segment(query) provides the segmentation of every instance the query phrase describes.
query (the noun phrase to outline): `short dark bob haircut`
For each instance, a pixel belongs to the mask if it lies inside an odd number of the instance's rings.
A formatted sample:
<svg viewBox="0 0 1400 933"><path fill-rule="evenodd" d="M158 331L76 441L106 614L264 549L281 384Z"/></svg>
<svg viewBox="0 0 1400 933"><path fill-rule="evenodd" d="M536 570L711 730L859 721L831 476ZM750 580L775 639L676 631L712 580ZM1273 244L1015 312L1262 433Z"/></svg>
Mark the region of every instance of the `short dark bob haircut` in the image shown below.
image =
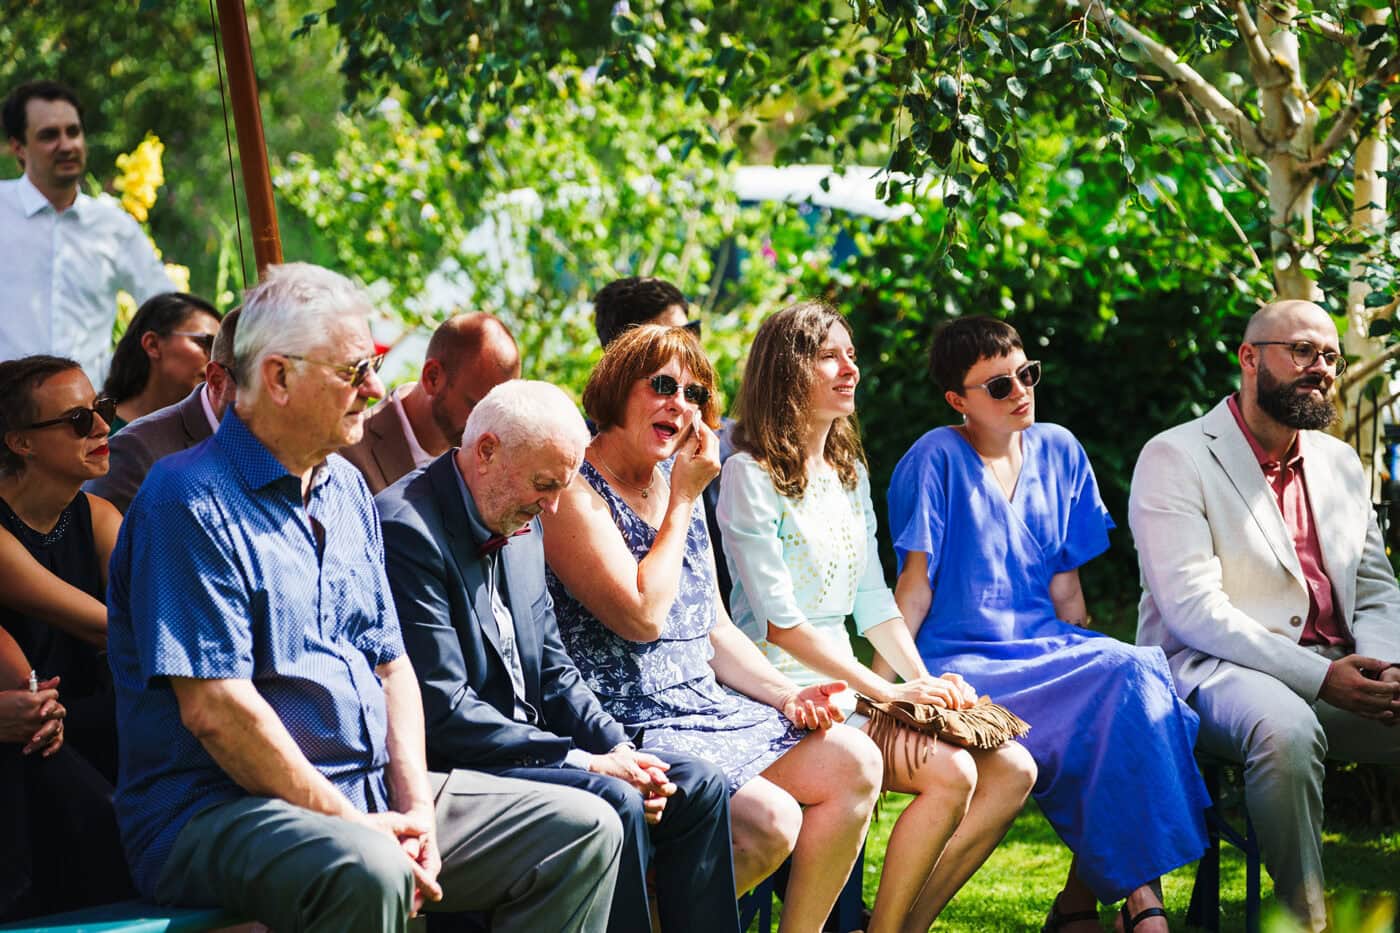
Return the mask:
<svg viewBox="0 0 1400 933"><path fill-rule="evenodd" d="M1021 337L1011 325L1001 320L984 316L960 317L944 324L936 332L929 352L929 373L944 391L964 395L964 381L969 370L982 358L994 359L1004 357L1018 349L1024 349Z"/></svg>
<svg viewBox="0 0 1400 933"><path fill-rule="evenodd" d="M695 336L686 328L642 325L627 330L611 343L591 374L583 394L584 409L600 432L621 424L631 390L637 381L647 378L673 360L678 360L697 382L710 390L710 397L701 408L701 419L712 429L718 428L720 406L716 390L714 370Z"/></svg>

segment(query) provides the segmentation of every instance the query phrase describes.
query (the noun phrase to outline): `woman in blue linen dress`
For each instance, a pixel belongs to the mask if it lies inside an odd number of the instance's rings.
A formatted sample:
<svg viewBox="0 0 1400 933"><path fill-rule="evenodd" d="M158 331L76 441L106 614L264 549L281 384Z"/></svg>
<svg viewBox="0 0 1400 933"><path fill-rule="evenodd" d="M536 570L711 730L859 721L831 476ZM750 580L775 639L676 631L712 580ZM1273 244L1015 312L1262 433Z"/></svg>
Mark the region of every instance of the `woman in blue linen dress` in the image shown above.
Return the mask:
<svg viewBox="0 0 1400 933"><path fill-rule="evenodd" d="M1161 649L1135 647L1083 628L1088 618L1076 568L1106 550L1112 522L1101 502L1087 455L1070 433L1055 425L1034 423L1034 388L1040 364L1027 361L1019 336L1004 321L965 317L947 325L935 336L930 369L964 424L930 430L904 455L893 474L888 500L896 552L900 565L896 597L928 667L956 671L1032 724L1024 743L1040 769L1033 796L1076 858L1045 929L1097 929L1094 899L1108 903L1124 898L1123 927L1165 931L1158 876L1199 857L1206 847L1203 813L1210 804L1192 754L1199 720L1176 693Z"/></svg>
<svg viewBox="0 0 1400 933"><path fill-rule="evenodd" d="M565 647L606 710L630 729L642 729L641 745L664 760L667 749L686 752L721 766L729 774L736 885L745 892L793 855L780 931L817 931L826 918L854 862L879 793L882 759L869 738L840 722L841 713L829 698L845 685L829 682L800 687L772 667L750 640L735 628L720 603L701 494L718 471L718 441L709 426L719 423L713 371L694 335L685 329L646 325L630 329L610 344L584 389L584 408L599 428L577 476L560 497L557 512L541 515L550 589Z"/></svg>
<svg viewBox="0 0 1400 933"><path fill-rule="evenodd" d="M717 516L734 582L731 603L735 624L759 645L776 668L801 685L839 678L870 698L962 708L976 701L976 692L955 673L933 678L921 660L884 575L876 548L876 520L855 415L859 369L848 323L838 311L820 300L787 306L764 321L754 337L736 404L735 453L724 464ZM887 844L867 933L928 930L949 900L989 856L1022 807L1035 779L1034 762L1015 741L990 750L968 750L901 727L884 744L886 790L915 795L896 819ZM898 670L902 683L879 676L857 660L844 622L853 615L856 629ZM842 692L833 699L850 715L855 696ZM858 716L847 720L871 734L869 722Z"/></svg>

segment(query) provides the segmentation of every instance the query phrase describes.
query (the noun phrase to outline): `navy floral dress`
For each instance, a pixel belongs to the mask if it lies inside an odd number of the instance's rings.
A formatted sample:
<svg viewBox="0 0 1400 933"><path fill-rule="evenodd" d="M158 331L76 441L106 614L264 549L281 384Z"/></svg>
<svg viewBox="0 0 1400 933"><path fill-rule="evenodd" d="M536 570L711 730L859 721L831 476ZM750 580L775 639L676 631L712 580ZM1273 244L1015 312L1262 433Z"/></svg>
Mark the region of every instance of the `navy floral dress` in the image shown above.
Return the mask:
<svg viewBox="0 0 1400 933"><path fill-rule="evenodd" d="M687 533L680 584L660 638L650 643L631 642L611 632L568 592L551 570L547 576L564 645L605 710L630 730L644 729L642 747L663 757L670 750L698 757L717 765L726 773L731 794L764 770L806 735L776 710L718 684L709 662L714 654L708 636L717 620L718 595L702 502L697 500ZM651 548L658 533L623 501L590 462L584 461L579 472L604 499L628 547L640 563ZM668 480L672 463L661 464Z"/></svg>

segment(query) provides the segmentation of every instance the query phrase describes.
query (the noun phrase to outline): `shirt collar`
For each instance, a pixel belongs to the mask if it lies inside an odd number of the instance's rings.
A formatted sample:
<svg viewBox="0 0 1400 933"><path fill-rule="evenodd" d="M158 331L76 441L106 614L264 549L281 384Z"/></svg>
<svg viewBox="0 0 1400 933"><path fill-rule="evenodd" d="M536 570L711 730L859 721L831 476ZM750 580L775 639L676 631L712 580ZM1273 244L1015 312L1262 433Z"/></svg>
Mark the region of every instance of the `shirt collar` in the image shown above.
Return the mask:
<svg viewBox="0 0 1400 933"><path fill-rule="evenodd" d="M230 405L215 435L216 442L228 458L243 484L251 490L259 490L276 482L288 479L295 480L299 489L300 482L251 431L236 413L234 407ZM323 461L314 468L311 484L312 490L330 477Z"/></svg>
<svg viewBox="0 0 1400 933"><path fill-rule="evenodd" d="M201 383L199 390L202 410L210 426L212 432L216 432L219 428L219 420L214 411L208 395L207 383Z"/></svg>
<svg viewBox="0 0 1400 933"><path fill-rule="evenodd" d="M31 182L26 173L19 176L17 188L20 204L27 219L47 209L52 212L57 213L49 199ZM73 203L64 213L74 212L81 218L83 206L88 197L79 189Z"/></svg>
<svg viewBox="0 0 1400 933"><path fill-rule="evenodd" d="M423 449L416 437L402 402L401 396L411 389L417 383L410 383L394 390L390 395L388 401L397 413L410 455L416 467L424 466L436 459Z"/></svg>
<svg viewBox="0 0 1400 933"><path fill-rule="evenodd" d="M1229 409L1260 467L1266 469L1277 468L1282 465L1291 468L1301 465L1303 458L1303 431L1297 432L1293 445L1285 455L1282 463L1269 456L1255 437L1244 419L1237 400L1239 395L1235 392L1227 400Z"/></svg>
<svg viewBox="0 0 1400 933"><path fill-rule="evenodd" d="M461 494L467 515L469 528L472 535L474 545L479 545L494 536L495 533L486 526L472 495L462 476L456 461L456 456L460 448L454 448L444 455L452 458L452 472Z"/></svg>

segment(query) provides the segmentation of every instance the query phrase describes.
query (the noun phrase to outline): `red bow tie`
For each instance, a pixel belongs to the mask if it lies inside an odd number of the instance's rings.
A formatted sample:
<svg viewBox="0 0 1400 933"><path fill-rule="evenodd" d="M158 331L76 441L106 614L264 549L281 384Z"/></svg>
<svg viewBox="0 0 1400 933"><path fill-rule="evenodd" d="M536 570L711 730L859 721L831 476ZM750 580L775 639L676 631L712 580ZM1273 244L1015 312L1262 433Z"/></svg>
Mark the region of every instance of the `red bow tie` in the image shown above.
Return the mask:
<svg viewBox="0 0 1400 933"><path fill-rule="evenodd" d="M494 554L506 545L511 538L529 533L531 526L527 525L509 535L496 534L479 545L478 550L478 557L483 557Z"/></svg>

